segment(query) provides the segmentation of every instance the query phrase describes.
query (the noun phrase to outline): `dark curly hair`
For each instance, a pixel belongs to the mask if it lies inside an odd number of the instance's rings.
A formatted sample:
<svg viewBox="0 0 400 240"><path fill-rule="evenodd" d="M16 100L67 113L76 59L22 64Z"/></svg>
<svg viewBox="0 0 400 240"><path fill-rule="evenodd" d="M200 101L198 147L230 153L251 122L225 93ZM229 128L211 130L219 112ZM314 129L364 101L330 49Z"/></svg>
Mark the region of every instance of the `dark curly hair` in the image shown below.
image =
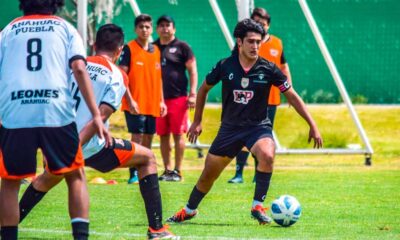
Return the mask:
<svg viewBox="0 0 400 240"><path fill-rule="evenodd" d="M248 32L253 32L261 34L261 37L264 38L265 34L266 34L262 26L258 23L251 19L246 18L238 23L237 24L234 30L234 32L233 34L235 38L240 38L242 41Z"/></svg>
<svg viewBox="0 0 400 240"><path fill-rule="evenodd" d="M58 10L59 10L63 7L65 3L64 0L19 0L20 4L19 5L19 9L23 11L24 15L39 14L56 14Z"/></svg>
<svg viewBox="0 0 400 240"><path fill-rule="evenodd" d="M105 24L98 29L96 36L96 43L95 41L96 49L99 50L113 52L115 51L124 44L124 33L121 27L118 26L114 24Z"/></svg>

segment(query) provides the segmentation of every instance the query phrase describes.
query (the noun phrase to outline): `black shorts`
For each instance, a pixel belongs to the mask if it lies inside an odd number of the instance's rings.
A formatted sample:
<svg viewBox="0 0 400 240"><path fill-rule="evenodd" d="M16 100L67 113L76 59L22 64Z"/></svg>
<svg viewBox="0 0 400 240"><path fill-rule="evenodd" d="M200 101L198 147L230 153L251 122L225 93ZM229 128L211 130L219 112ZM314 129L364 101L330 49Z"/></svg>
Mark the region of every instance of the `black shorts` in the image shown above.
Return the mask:
<svg viewBox="0 0 400 240"><path fill-rule="evenodd" d="M129 141L120 139L113 139L113 146L109 148L104 148L99 152L85 160L85 165L101 172L105 173L115 169L119 167L125 163L132 158L135 152L135 147L133 143Z"/></svg>
<svg viewBox="0 0 400 240"><path fill-rule="evenodd" d="M72 171L84 166L84 162L81 147L79 141L79 137L75 123L70 124L62 127L42 127L30 128L8 129L1 126L0 133L0 147L1 151L0 158L0 177L8 179L20 179L36 175L37 162L36 158L38 147L42 150L46 163L46 169L53 174L61 174Z"/></svg>
<svg viewBox="0 0 400 240"><path fill-rule="evenodd" d="M217 135L212 144L209 150L209 153L219 156L234 158L242 149L245 145L249 151L257 141L262 138L269 138L273 139L272 134L272 129L268 126L263 125L261 126L241 127L243 126L231 126L221 125Z"/></svg>
<svg viewBox="0 0 400 240"><path fill-rule="evenodd" d="M143 134L155 134L156 130L156 119L154 116L148 115L134 115L124 110L126 122L128 130L130 133Z"/></svg>

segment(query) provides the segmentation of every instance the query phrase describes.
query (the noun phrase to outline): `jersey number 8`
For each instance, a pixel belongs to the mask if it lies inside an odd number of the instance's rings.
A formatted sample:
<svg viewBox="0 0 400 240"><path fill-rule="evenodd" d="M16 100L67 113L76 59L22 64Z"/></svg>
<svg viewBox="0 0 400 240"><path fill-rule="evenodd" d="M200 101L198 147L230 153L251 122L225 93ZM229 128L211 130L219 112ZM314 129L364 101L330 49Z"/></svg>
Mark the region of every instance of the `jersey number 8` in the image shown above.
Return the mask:
<svg viewBox="0 0 400 240"><path fill-rule="evenodd" d="M33 39L29 39L27 43L27 52L29 53L27 57L27 69L30 71L38 71L41 69L42 65L42 56L40 55L42 48L42 44L41 39L37 38L31 38Z"/></svg>

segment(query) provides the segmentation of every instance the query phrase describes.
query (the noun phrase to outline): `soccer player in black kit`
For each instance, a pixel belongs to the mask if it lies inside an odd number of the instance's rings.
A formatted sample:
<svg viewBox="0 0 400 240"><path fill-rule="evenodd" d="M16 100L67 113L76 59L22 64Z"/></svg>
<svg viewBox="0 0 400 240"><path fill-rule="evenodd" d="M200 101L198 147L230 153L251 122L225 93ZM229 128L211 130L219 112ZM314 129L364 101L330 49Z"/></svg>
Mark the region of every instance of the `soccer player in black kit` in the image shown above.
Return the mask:
<svg viewBox="0 0 400 240"><path fill-rule="evenodd" d="M194 120L187 134L190 142L194 143L202 131L202 116L208 92L217 83L222 82L222 113L220 129L210 148L205 161L205 166L199 179L192 191L187 205L166 221L171 222L182 222L190 219L197 215L197 208L203 198L210 190L214 182L225 168L244 146L259 160L255 177L255 189L251 211L251 216L261 224L267 224L271 222L271 218L266 215L263 205L269 187L273 169L275 146L272 135L271 123L267 116L267 107L265 103L268 98L271 86L277 86L301 117L306 120L310 128L308 141L314 140L314 148L322 148L322 139L316 124L311 116L302 100L289 84L285 75L272 63L258 56L259 48L265 33L261 25L250 19L241 20L236 26L234 33L239 50L239 54L234 54L227 58L220 60L208 74L198 92Z"/></svg>

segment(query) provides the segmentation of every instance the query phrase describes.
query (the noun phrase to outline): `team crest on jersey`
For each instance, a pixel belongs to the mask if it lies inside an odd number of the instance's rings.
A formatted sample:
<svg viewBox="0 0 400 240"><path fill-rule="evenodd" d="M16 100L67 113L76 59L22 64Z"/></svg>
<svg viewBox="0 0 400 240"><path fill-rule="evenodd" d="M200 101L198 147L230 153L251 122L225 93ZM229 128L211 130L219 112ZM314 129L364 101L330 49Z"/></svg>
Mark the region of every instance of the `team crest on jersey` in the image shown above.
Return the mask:
<svg viewBox="0 0 400 240"><path fill-rule="evenodd" d="M275 57L277 57L279 53L279 51L275 49L270 49L270 54Z"/></svg>
<svg viewBox="0 0 400 240"><path fill-rule="evenodd" d="M259 74L259 80L263 80L264 78L264 74Z"/></svg>
<svg viewBox="0 0 400 240"><path fill-rule="evenodd" d="M249 78L244 78L244 76L241 80L241 85L243 88L247 88L249 85Z"/></svg>
<svg viewBox="0 0 400 240"><path fill-rule="evenodd" d="M233 90L234 98L234 102L242 104L248 104L249 101L253 98L254 94L254 92L253 91L241 90Z"/></svg>
<svg viewBox="0 0 400 240"><path fill-rule="evenodd" d="M171 48L169 50L170 53L175 53L177 50L177 48L175 47Z"/></svg>
<svg viewBox="0 0 400 240"><path fill-rule="evenodd" d="M232 80L234 76L233 73L230 73L228 77L229 80Z"/></svg>
<svg viewBox="0 0 400 240"><path fill-rule="evenodd" d="M160 63L157 62L155 65L155 67L157 70L161 68Z"/></svg>

